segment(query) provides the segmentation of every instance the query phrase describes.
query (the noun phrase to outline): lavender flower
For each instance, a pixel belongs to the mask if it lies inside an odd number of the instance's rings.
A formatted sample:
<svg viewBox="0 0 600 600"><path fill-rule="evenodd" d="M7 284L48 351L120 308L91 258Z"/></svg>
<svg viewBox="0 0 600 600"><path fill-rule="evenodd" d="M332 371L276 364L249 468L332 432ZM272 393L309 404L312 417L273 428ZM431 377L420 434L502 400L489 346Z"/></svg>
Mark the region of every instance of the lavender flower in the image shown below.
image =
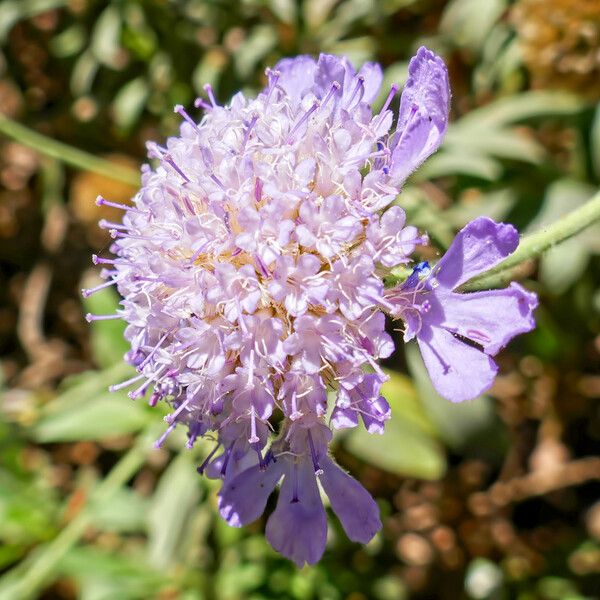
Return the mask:
<svg viewBox="0 0 600 600"><path fill-rule="evenodd" d="M382 83L381 67L367 62L357 73L345 58L326 55L285 59L267 72L268 84L254 100L237 93L228 106L219 106L209 85L205 87L208 99L196 102L206 113L198 123L180 106L174 108L183 118L179 136L168 139L165 147L149 144L149 157L157 160L157 168L143 167L142 186L132 207L123 206L123 224L109 224L114 259L94 257L94 263L107 265L103 273L124 297L116 315L88 315L88 319L123 318L131 350L126 357L139 374L114 388L138 384L128 395L135 400L153 388L150 405L164 399L173 409L166 419L169 425L158 446L178 423L188 426L188 448L201 436L212 436L216 444L198 471L223 480L220 496L221 515L235 527L259 518L273 489L282 481L276 511L269 517L265 535L274 548L300 565L318 561L325 548L327 522L319 491L320 483L350 539L366 544L381 527L376 504L364 488L335 464L327 452L333 429L357 426L360 419L370 433L382 433L391 411L380 390L386 378L377 361L391 355L395 346L385 330L385 313L406 319L407 337L416 336L434 376L445 383L449 376L434 367L435 343L460 344L449 331L468 336L472 311L476 330L490 337L483 349L490 354L517 332L528 328L512 314L528 296L515 286L510 297L492 292L469 304L451 290L466 278L452 276L463 256L452 248L438 268L439 289L412 276L402 287L386 292L382 280L390 267L409 263L415 247L428 239L406 223L403 209L391 205L407 176L439 146L447 126L450 94L446 69L440 58L423 47L411 61L396 126L390 106L398 88L393 85L378 115L370 109ZM489 296L512 316L502 327L479 323L482 307ZM449 302L459 321L446 322L425 304ZM282 422L277 439L271 440L273 415ZM452 385L440 384L455 399L456 376ZM472 265L466 276L494 261ZM328 421L328 391L335 406ZM489 365L482 376L488 384Z"/></svg>
<svg viewBox="0 0 600 600"><path fill-rule="evenodd" d="M520 237L512 225L494 223L490 218L481 217L469 223L459 232L446 253L432 270L426 263L415 268L412 275L400 286L388 292L387 297L395 306L395 314L406 322L405 341L416 338L434 386L440 394L452 401L457 402L474 398L490 387L498 369L492 358L517 334L529 331L536 326L532 314L537 305L537 296L513 282L508 288L463 294L454 291L475 276L493 267L516 249Z"/></svg>

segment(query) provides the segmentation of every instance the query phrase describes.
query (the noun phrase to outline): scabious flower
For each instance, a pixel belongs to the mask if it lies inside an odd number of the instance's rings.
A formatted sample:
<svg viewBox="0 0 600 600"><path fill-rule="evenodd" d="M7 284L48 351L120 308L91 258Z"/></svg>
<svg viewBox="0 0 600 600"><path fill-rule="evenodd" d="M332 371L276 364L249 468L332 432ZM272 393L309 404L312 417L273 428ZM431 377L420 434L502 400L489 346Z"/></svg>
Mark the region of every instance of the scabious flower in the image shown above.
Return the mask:
<svg viewBox="0 0 600 600"><path fill-rule="evenodd" d="M385 314L405 320L407 335L417 337L434 378L440 370L429 354L444 353L454 335L468 335L471 307L483 352L493 353L514 334L532 327L533 298L516 287L506 296L490 292L488 297L513 312L503 327L480 319L488 295L470 303L452 289L505 252L505 243L485 264L478 262L453 279L463 249L453 246L437 270L438 287L416 275L392 290L384 290L383 278L391 267L410 263L415 247L427 238L407 223L399 205L390 207L409 174L438 148L447 126L450 94L446 69L440 58L423 47L412 60L396 120L390 106L398 88L394 85L377 115L370 109L383 80L379 65L367 63L357 73L346 59L328 55L283 60L267 72L268 84L254 100L237 93L228 106L218 106L210 87L205 88L209 100L196 102L206 113L198 123L180 106L174 108L183 118L179 136L168 139L165 146L147 145L157 167L143 167L142 186L131 207L123 205L123 223L102 223L111 231L113 258L94 257L94 263L105 265L106 285L115 284L123 299L116 315L88 315L88 319L123 318L131 348L126 357L139 374L112 389L138 385L128 394L135 400L151 390L150 405L164 399L172 408L159 446L178 423L188 427L188 447L201 435L215 440L215 446L197 470L223 480L219 503L222 516L231 526L243 526L262 515L269 496L281 481L278 504L266 523L266 536L274 548L299 565L317 562L325 549L327 521L319 490L320 483L349 538L366 544L381 527L377 506L366 490L336 464L327 451L333 429L357 426L361 420L369 432L382 434L391 409L380 392L386 376L377 362L391 355L395 345L385 329ZM472 396L489 383L490 365L476 389L464 384L464 397ZM444 319L443 304L448 301L459 322ZM276 422L280 424L277 436L270 436ZM120 206L100 198L100 204Z"/></svg>

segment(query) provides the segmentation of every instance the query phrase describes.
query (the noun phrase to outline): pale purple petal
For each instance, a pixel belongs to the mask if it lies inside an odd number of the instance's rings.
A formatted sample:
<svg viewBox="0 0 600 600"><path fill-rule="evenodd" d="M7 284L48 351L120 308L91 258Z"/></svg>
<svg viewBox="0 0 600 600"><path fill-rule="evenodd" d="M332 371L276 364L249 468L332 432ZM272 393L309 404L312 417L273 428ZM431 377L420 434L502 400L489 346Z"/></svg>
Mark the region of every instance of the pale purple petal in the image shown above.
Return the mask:
<svg viewBox="0 0 600 600"><path fill-rule="evenodd" d="M427 326L423 328L417 337L418 344L433 385L440 395L453 402L460 402L473 399L489 388L492 384L497 372L497 366L489 356L479 350L468 345L453 336L450 332L438 327Z"/></svg>
<svg viewBox="0 0 600 600"><path fill-rule="evenodd" d="M379 509L376 503L368 492L360 483L345 472L327 456L320 461L323 472L320 478L321 484L330 501L331 507L338 517L349 539L362 543L368 543L381 528L382 524L379 515Z"/></svg>
<svg viewBox="0 0 600 600"><path fill-rule="evenodd" d="M272 547L300 567L307 563L311 565L316 563L321 557L325 548L327 532L326 513L321 501L313 468L310 461L302 461L296 465L290 466L280 490L277 506L275 510L269 518L266 527L266 537Z"/></svg>
<svg viewBox="0 0 600 600"><path fill-rule="evenodd" d="M361 67L358 74L364 78L364 92L362 101L371 104L376 98L379 92L383 79L383 75L382 70L379 64L368 62Z"/></svg>
<svg viewBox="0 0 600 600"><path fill-rule="evenodd" d="M513 282L508 288L464 294L459 294L441 289L436 294L443 311L443 320L438 324L443 328L469 339L480 345L487 354L495 355L516 335L532 330L536 326L532 311L538 306L537 296Z"/></svg>
<svg viewBox="0 0 600 600"><path fill-rule="evenodd" d="M495 266L515 250L519 242L519 234L511 224L497 223L486 217L479 217L469 223L458 233L445 254L436 266L435 276L440 285L453 290L473 277Z"/></svg>
<svg viewBox="0 0 600 600"><path fill-rule="evenodd" d="M277 85L284 89L290 100L294 103L299 103L303 96L312 88L316 70L316 63L312 57L308 56L300 56L293 58L287 58L280 60L273 69L281 74Z"/></svg>
<svg viewBox="0 0 600 600"><path fill-rule="evenodd" d="M390 171L394 184L399 185L427 158L439 147L447 128L450 99L450 93L447 70L441 58L422 46L411 60L409 66L409 76L402 94L396 135L392 143L393 150Z"/></svg>
<svg viewBox="0 0 600 600"><path fill-rule="evenodd" d="M331 421L331 426L335 429L343 429L356 427L358 424L358 414L356 410L352 408L344 408L336 406L332 412Z"/></svg>
<svg viewBox="0 0 600 600"><path fill-rule="evenodd" d="M277 483L283 474L283 464L279 460L276 464L272 462L266 470L261 470L258 465L246 469L225 483L219 493L219 507L221 515L228 524L235 527L240 527L252 522L261 516L264 511L268 498L273 491Z"/></svg>

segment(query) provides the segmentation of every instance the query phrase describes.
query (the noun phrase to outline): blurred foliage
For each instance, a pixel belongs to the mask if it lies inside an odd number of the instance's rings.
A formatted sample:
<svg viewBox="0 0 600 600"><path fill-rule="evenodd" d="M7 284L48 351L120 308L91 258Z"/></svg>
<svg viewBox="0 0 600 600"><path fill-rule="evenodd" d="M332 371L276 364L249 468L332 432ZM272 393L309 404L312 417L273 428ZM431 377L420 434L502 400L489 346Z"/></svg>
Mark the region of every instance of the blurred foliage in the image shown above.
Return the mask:
<svg viewBox="0 0 600 600"><path fill-rule="evenodd" d="M119 298L109 289L81 301L78 289L94 285L88 257L110 243L94 222L116 215L92 203L97 193L122 203L134 192L130 186L88 171L68 169L17 143L0 138L0 337L2 398L0 440L0 598L164 599L241 599L400 600L409 598L555 600L597 598L600 587L600 514L597 452L600 422L595 400L600 396L600 294L599 225L553 249L537 265L525 264L520 274L541 296L537 330L513 344L500 358L501 373L490 395L461 406L447 404L433 391L414 346L387 366L391 377L385 388L394 414L384 437L352 431L338 437L335 456L379 499L385 529L365 548L350 543L333 520L326 555L319 565L300 571L274 553L263 539L263 521L241 530L229 528L217 517L215 484L195 474L208 447L183 452L184 437L176 431L162 450L150 450L148 429L160 424L161 413L106 388L132 375L121 359L126 350L119 321L83 322L85 311L111 313ZM435 248L447 248L456 229L478 214L508 220L527 231L537 231L585 202L597 189L600 176L600 112L599 101L600 5L596 0L171 0L0 0L0 112L50 137L102 157L124 169L144 160L144 141L172 135L180 118L171 111L176 102L189 106L209 82L223 102L239 89L252 94L265 82L264 69L283 56L323 52L346 54L355 64L375 59L385 67L385 85L404 80L409 58L421 43L432 47L448 60L453 90L452 124L442 149L410 181L399 200L412 222L429 231ZM423 249L424 258L436 259L436 250Z"/></svg>

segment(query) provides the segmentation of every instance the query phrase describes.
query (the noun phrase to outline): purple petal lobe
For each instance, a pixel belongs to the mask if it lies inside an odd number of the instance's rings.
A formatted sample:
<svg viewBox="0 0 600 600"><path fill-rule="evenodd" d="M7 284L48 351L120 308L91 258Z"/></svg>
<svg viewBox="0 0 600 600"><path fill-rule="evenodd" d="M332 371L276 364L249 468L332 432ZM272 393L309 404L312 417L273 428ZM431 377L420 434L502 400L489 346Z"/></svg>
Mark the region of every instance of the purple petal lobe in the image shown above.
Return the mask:
<svg viewBox="0 0 600 600"><path fill-rule="evenodd" d="M436 267L436 278L439 283L446 288L453 289L463 284L473 277L495 266L515 250L519 242L519 234L511 224L497 223L486 217L479 217L466 225L456 236L449 248Z"/></svg>
<svg viewBox="0 0 600 600"><path fill-rule="evenodd" d="M456 333L479 344L488 355L495 355L516 335L532 330L535 326L533 311L538 304L536 295L526 290L518 284L512 283L508 288L464 294L445 291L441 288L436 294L443 308L443 327L451 332Z"/></svg>
<svg viewBox="0 0 600 600"><path fill-rule="evenodd" d="M285 91L292 102L297 103L301 100L305 93L310 90L313 84L316 70L316 62L309 56L300 56L293 58L281 59L273 69L280 72L280 78L278 83Z"/></svg>
<svg viewBox="0 0 600 600"><path fill-rule="evenodd" d="M228 524L235 527L240 527L252 522L262 515L269 497L283 473L283 464L279 462L271 463L265 471L260 470L258 465L246 469L224 484L219 493L219 506L221 515Z"/></svg>
<svg viewBox="0 0 600 600"><path fill-rule="evenodd" d="M402 94L397 128L390 171L395 185L399 185L428 157L437 150L447 129L450 98L450 93L447 70L441 58L422 46L409 64L409 76Z"/></svg>
<svg viewBox="0 0 600 600"><path fill-rule="evenodd" d="M321 483L329 499L333 510L339 518L346 533L351 540L362 543L368 543L382 526L377 505L371 496L361 484L345 472L329 458L327 457L320 460L323 471L321 478Z"/></svg>
<svg viewBox="0 0 600 600"><path fill-rule="evenodd" d="M491 386L497 371L497 366L489 356L479 350L468 345L454 337L450 332L438 327L427 327L422 329L417 339L422 356L433 384L438 393L452 402L460 402L475 398Z"/></svg>
<svg viewBox="0 0 600 600"><path fill-rule="evenodd" d="M312 464L308 461L304 461L291 466L285 478L280 491L277 507L268 520L266 528L266 537L273 548L292 561L300 568L306 563L313 565L320 559L325 549L327 530L326 513L321 501ZM293 481L296 476L298 481Z"/></svg>

